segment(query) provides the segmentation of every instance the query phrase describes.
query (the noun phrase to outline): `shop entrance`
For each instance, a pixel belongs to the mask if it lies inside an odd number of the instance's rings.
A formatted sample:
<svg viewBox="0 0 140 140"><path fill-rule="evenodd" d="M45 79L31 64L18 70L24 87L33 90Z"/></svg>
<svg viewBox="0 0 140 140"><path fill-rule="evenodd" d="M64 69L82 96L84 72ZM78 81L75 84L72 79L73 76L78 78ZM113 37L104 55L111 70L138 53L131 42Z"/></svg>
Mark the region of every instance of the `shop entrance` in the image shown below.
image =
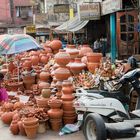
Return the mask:
<svg viewBox="0 0 140 140"><path fill-rule="evenodd" d="M123 12L117 12L117 41L118 51L118 55L119 59L122 59L127 58L133 54L137 54L139 53L138 42L138 32L136 30L136 26L138 22L138 15L137 11L127 11Z"/></svg>

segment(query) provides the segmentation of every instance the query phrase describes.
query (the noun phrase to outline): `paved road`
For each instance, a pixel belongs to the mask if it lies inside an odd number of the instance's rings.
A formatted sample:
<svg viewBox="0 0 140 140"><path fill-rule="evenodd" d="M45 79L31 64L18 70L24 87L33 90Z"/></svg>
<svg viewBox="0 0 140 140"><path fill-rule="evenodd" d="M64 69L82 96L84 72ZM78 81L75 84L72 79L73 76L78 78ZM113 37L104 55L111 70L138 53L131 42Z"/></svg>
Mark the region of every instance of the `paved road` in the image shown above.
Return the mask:
<svg viewBox="0 0 140 140"><path fill-rule="evenodd" d="M85 140L84 136L83 135L82 131L74 132L76 133L60 136L59 136L58 132L50 131L52 130L47 130L46 133L42 134L37 134L37 137L33 140ZM14 136L13 133L12 135L9 129L9 126L4 125L0 120L0 140L25 140L29 139L25 136L18 135ZM111 139L114 140L140 140L140 128L138 134L137 132L137 137L133 138L119 139Z"/></svg>

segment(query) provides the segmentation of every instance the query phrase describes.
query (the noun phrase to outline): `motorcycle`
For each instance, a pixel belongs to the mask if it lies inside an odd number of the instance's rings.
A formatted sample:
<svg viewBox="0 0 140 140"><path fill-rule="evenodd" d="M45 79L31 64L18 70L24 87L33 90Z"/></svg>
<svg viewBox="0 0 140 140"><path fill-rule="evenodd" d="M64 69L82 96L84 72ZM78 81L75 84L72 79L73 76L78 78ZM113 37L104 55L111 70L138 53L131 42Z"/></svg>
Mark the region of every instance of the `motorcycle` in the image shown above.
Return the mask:
<svg viewBox="0 0 140 140"><path fill-rule="evenodd" d="M110 91L106 91L93 90L91 91L85 90L81 88L76 89L75 97L76 95L77 97L74 102L74 106L78 115L78 120L83 120L83 130L86 140L105 140L109 138L114 139L119 138L123 138L136 137L137 131L137 127L140 126L140 83L139 79L140 75L140 69L135 69L123 75L113 86L109 86L109 84L106 84L110 87ZM129 96L134 90L138 93L136 108L135 110L131 112L130 113L128 109L126 109L126 105L129 105ZM131 85L131 89L129 94L128 93L127 95L117 90L126 85L126 83ZM113 89L118 89L115 91L111 91Z"/></svg>

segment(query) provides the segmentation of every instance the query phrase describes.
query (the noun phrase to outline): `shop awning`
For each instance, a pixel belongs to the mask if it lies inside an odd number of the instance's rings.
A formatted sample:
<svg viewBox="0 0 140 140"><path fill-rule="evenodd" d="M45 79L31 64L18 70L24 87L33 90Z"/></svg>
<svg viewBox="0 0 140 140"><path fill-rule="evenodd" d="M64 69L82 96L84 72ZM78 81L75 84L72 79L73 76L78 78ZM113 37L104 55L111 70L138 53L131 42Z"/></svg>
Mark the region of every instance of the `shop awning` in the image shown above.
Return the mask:
<svg viewBox="0 0 140 140"><path fill-rule="evenodd" d="M79 17L77 16L75 17L70 20L66 22L65 22L61 25L56 28L55 27L55 31L68 31L73 32L77 31L81 29L85 26L86 26L86 24L90 21L88 20L84 21L80 21Z"/></svg>

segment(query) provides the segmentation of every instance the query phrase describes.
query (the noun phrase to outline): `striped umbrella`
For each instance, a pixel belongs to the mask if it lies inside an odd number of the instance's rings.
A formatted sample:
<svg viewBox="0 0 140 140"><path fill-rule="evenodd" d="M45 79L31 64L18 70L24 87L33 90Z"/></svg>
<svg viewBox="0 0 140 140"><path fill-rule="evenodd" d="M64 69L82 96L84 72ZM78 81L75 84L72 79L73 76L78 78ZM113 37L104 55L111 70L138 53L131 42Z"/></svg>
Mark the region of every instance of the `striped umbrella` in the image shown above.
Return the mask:
<svg viewBox="0 0 140 140"><path fill-rule="evenodd" d="M31 36L23 34L18 34L14 35L4 35L0 36L0 48L1 54L14 54L19 53L30 50L35 49L39 49L40 47L39 45Z"/></svg>

